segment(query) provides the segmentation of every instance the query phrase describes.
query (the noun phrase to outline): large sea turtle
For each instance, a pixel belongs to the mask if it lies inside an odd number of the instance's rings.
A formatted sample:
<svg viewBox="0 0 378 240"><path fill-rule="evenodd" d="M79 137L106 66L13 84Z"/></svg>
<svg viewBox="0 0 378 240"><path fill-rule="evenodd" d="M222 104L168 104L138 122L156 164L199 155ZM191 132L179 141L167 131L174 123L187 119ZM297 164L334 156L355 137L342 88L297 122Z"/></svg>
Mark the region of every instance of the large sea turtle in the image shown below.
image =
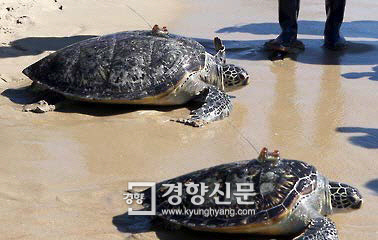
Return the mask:
<svg viewBox="0 0 378 240"><path fill-rule="evenodd" d="M337 231L334 223L326 216L332 213L358 209L362 206L362 197L357 189L347 184L331 181L317 171L315 167L304 162L295 160L280 159L279 152L275 151L271 153L264 147L258 158L251 160L220 165L194 172L156 184L156 214L155 219L165 220L170 225L187 227L194 230L229 233L243 233L265 235L286 235L291 236L295 239L332 240L338 239ZM142 192L144 197L143 210L151 210L151 188ZM171 186L177 187L172 191Z"/></svg>
<svg viewBox="0 0 378 240"><path fill-rule="evenodd" d="M223 91L230 91L247 85L249 81L249 76L243 68L230 64L226 64L225 57L225 47L217 36L214 40L215 48L217 52L214 56L206 52L204 47L195 40L188 38L171 34L164 28L159 28L156 24L151 31L127 31L88 39L66 47L53 53L24 69L23 73L29 77L36 85L76 100L106 103L161 105L180 105L192 100L200 102L200 107L192 111L189 119L177 120L196 127L228 116L232 107L230 97ZM43 112L54 110L55 106L42 100L36 104L24 106L26 111Z"/></svg>

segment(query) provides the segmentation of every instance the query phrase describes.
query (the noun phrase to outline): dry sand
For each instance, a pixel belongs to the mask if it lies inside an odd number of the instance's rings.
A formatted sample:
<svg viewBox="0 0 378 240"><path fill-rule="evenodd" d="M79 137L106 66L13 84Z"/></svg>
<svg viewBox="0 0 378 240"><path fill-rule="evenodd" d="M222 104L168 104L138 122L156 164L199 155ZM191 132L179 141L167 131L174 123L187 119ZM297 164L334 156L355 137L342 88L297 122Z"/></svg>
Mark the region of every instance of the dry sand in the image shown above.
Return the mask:
<svg viewBox="0 0 378 240"><path fill-rule="evenodd" d="M243 0L226 1L122 0L57 0L0 0L0 133L0 207L1 239L235 239L231 236L214 236L210 234L153 232L131 236L120 232L112 224L112 217L124 213L127 207L121 197L129 181L158 181L212 165L256 157L255 149L265 146L279 149L284 157L309 161L331 179L347 182L359 188L365 199L363 209L351 213L331 216L337 225L341 240L359 239L374 240L378 238L378 126L377 122L378 112L378 20L376 16L377 2L368 0L348 1L343 33L352 43L350 48L342 53L329 52L321 48L323 27L325 17L323 0L303 1L300 17L300 36L308 48L293 60L271 62L260 48L265 41L280 33L276 23L277 1ZM22 113L22 104L29 99L22 87L31 83L21 72L23 68L51 52L76 41L96 35L126 30L146 29L147 25L130 7L140 14L151 24L167 25L172 32L198 38L207 46L216 34L227 41L229 61L243 66L252 74L253 84L235 93L234 110L229 118L198 129L170 122L169 118L185 116L189 112L186 108L168 109L144 109L73 103L66 106L62 111L44 114ZM237 239L254 239L242 237Z"/></svg>

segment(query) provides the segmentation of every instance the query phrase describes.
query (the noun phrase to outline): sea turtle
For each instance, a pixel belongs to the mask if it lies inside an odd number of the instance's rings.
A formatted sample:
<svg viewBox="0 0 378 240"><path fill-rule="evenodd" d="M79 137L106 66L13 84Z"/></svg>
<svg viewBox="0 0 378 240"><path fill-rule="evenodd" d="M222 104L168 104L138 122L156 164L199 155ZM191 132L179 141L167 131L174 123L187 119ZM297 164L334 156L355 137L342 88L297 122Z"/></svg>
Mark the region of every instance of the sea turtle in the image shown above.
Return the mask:
<svg viewBox="0 0 378 240"><path fill-rule="evenodd" d="M268 152L267 148L263 148L258 158L246 161L225 164L197 171L159 183L154 186L156 199L156 214L155 219L159 219L177 227L183 226L194 230L229 233L243 233L263 235L287 235L296 239L333 240L338 239L337 231L334 223L326 216L332 213L358 209L362 206L362 197L357 189L347 184L331 181L317 171L315 167L302 161L281 159L278 151ZM142 210L151 209L151 187L141 192L144 199ZM171 186L177 187L172 191Z"/></svg>
<svg viewBox="0 0 378 240"><path fill-rule="evenodd" d="M201 103L200 107L192 111L190 118L177 121L194 126L200 126L206 123L227 117L232 109L230 98L224 91L230 91L249 84L249 75L243 68L230 64L226 64L225 57L225 48L220 39L214 38L216 54L212 55L206 52L204 47L196 41L192 39L168 33L166 27L160 28L156 24L152 30L129 31L91 38L74 44L57 51L24 69L23 73L29 77L37 85L75 100L107 103L160 105L181 105L193 100ZM24 106L26 111L43 112L54 110L56 108L43 100L36 104Z"/></svg>

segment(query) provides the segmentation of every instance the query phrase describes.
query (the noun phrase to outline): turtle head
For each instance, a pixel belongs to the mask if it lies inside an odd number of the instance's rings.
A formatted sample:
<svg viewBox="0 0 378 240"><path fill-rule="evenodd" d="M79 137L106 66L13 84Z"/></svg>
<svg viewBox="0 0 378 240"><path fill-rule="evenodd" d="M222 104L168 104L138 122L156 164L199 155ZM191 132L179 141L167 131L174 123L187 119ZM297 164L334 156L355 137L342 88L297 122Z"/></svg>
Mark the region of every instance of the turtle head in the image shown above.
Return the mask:
<svg viewBox="0 0 378 240"><path fill-rule="evenodd" d="M246 70L242 68L232 64L226 64L222 65L222 71L224 83L225 91L233 91L238 89L249 84L249 75Z"/></svg>
<svg viewBox="0 0 378 240"><path fill-rule="evenodd" d="M261 151L257 160L262 163L264 162L275 163L279 162L280 158L280 154L278 150L274 150L273 152L269 152L267 148L265 146Z"/></svg>
<svg viewBox="0 0 378 240"><path fill-rule="evenodd" d="M361 195L357 189L349 185L342 183L337 182L333 182L329 181L329 187L331 199L331 203L333 212L337 213L340 212L347 212L353 210L355 210L361 208L363 200Z"/></svg>

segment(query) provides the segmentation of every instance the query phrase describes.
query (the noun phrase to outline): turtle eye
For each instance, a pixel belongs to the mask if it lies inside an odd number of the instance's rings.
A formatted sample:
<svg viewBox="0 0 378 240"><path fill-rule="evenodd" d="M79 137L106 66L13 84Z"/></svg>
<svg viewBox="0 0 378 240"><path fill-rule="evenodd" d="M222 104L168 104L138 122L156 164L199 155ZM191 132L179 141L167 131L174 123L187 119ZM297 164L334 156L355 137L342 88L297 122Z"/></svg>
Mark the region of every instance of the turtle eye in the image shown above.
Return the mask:
<svg viewBox="0 0 378 240"><path fill-rule="evenodd" d="M245 80L245 76L243 74L239 74L239 76L240 80L244 81Z"/></svg>

